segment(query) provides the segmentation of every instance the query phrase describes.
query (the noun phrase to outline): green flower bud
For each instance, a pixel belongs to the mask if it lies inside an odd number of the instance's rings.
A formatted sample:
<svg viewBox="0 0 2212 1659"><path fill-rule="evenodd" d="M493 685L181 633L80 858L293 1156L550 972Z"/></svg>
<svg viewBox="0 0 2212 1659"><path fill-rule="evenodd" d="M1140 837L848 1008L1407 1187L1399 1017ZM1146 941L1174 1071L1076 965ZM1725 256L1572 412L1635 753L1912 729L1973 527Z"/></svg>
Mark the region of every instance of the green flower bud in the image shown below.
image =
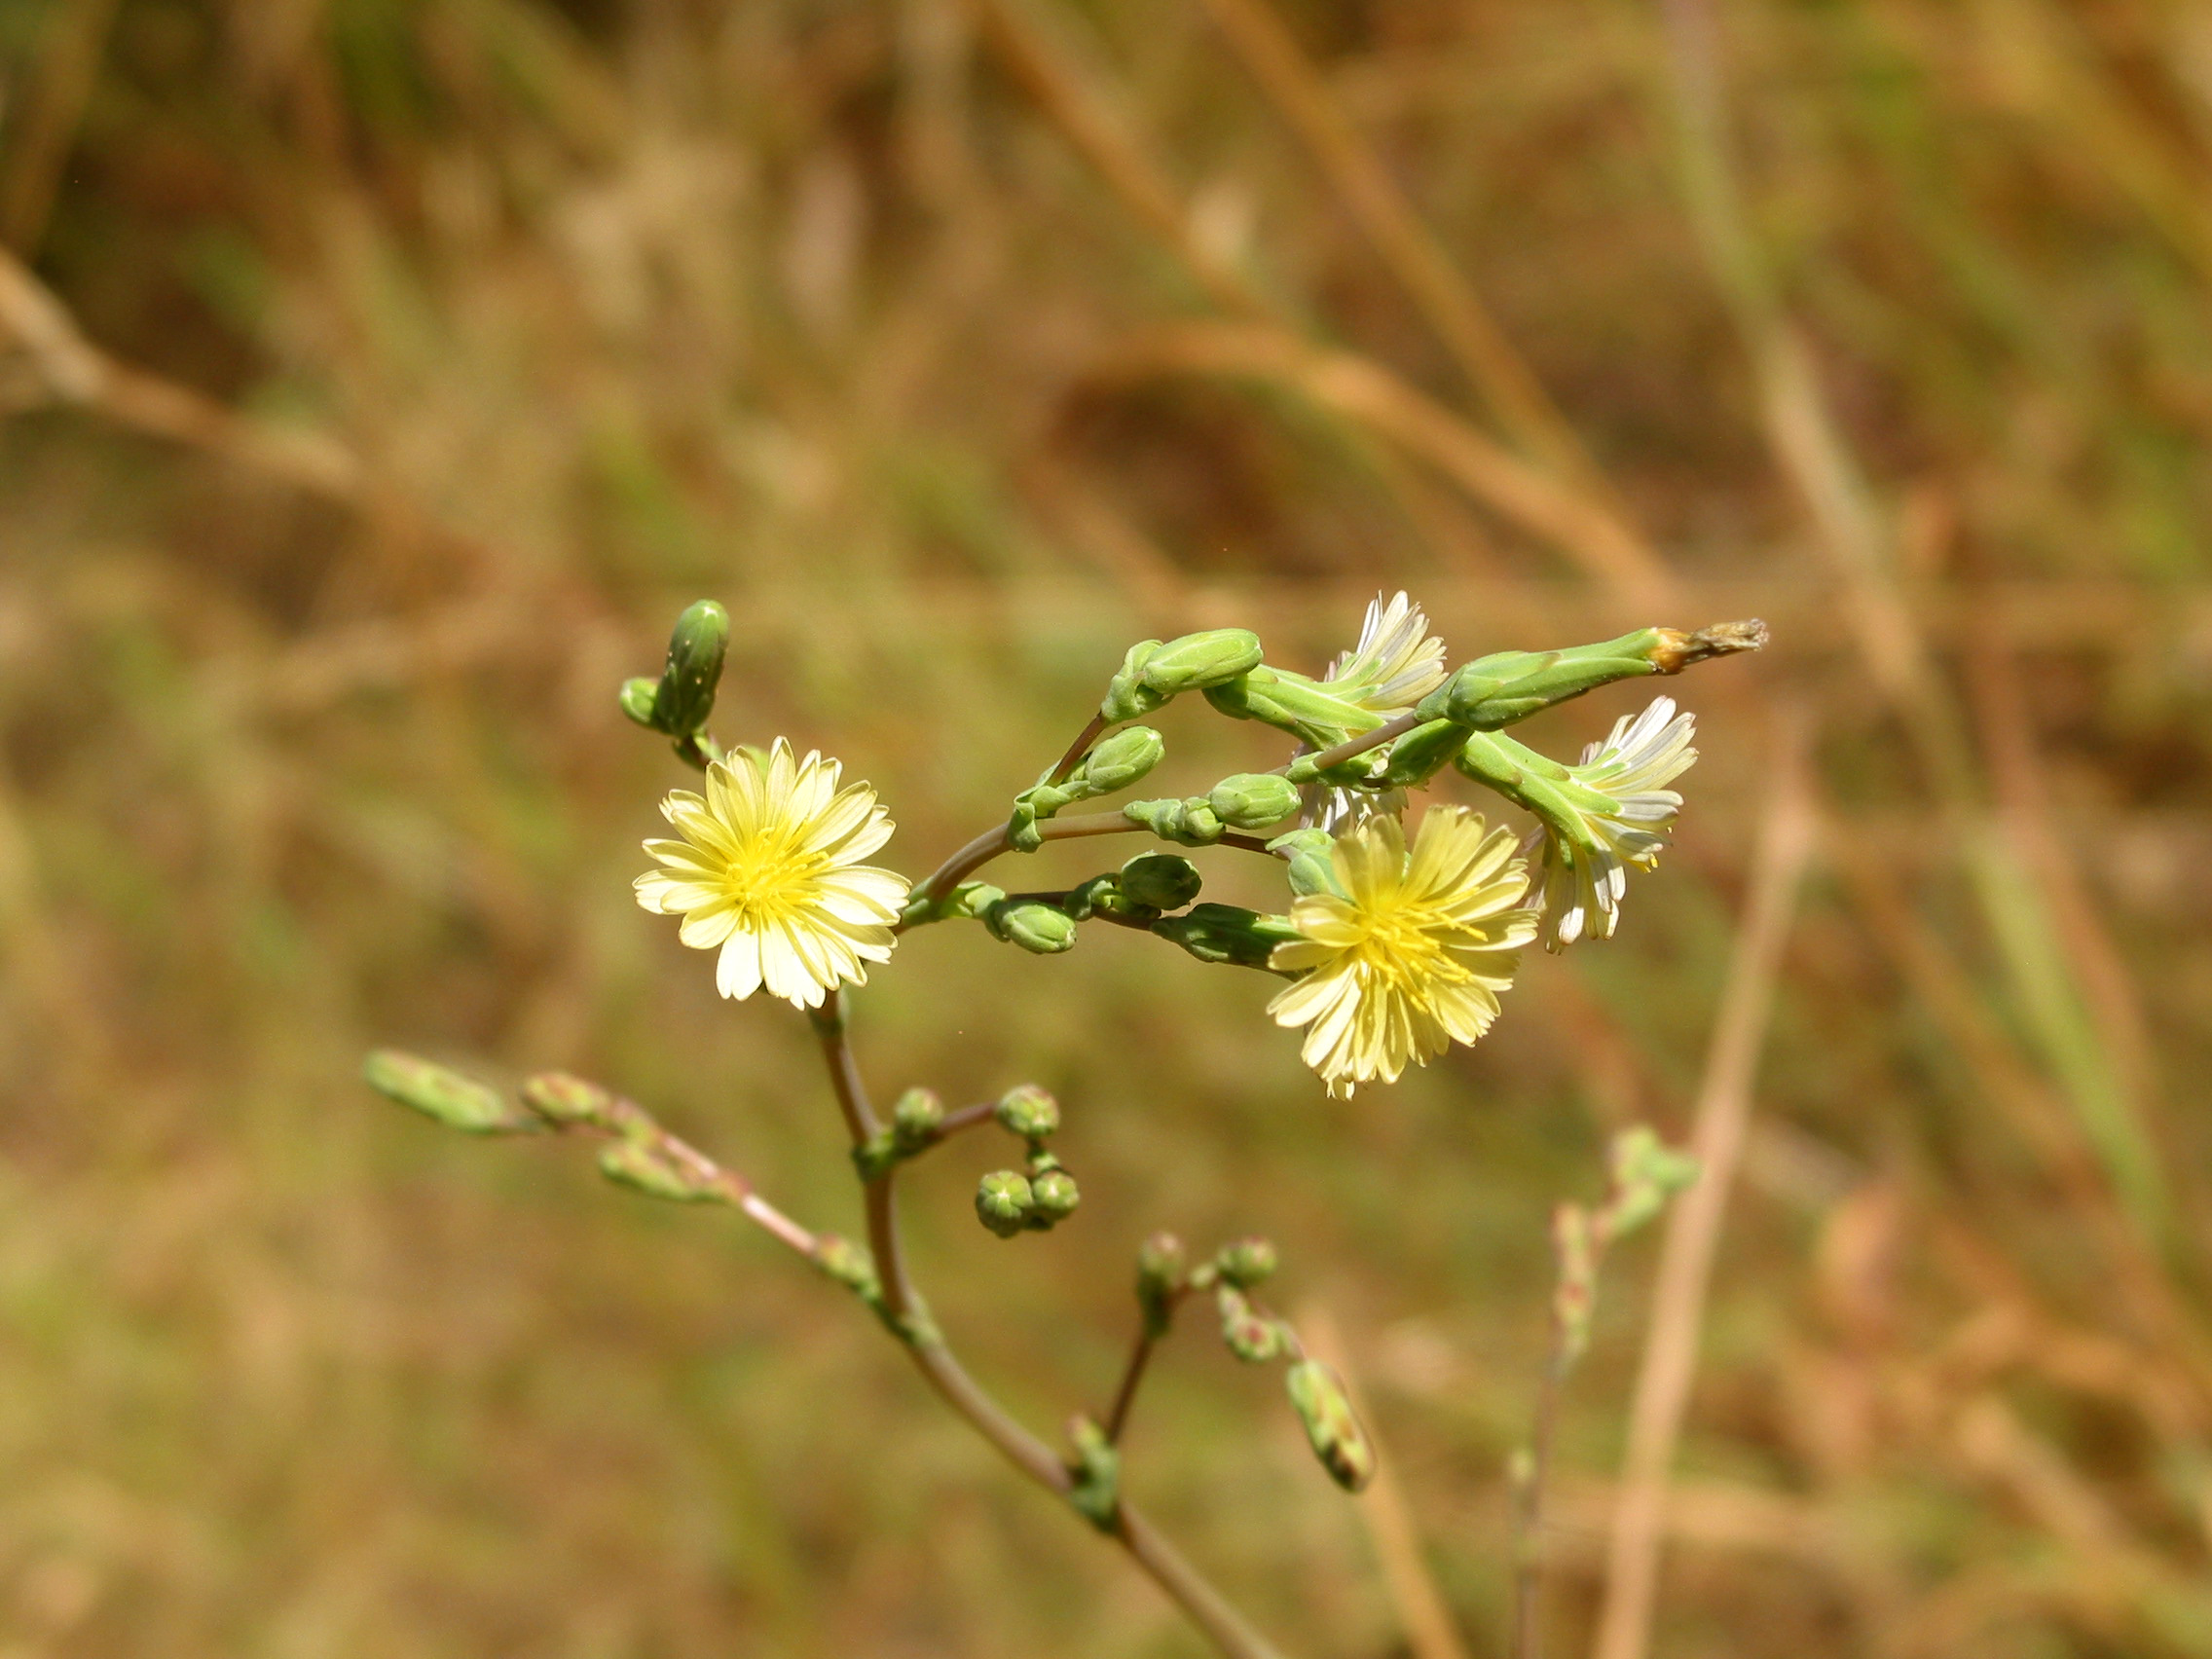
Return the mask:
<svg viewBox="0 0 2212 1659"><path fill-rule="evenodd" d="M1279 774L1237 774L1220 781L1207 795L1207 804L1223 824L1240 830L1255 830L1280 822L1300 810L1300 793L1297 786Z"/></svg>
<svg viewBox="0 0 2212 1659"><path fill-rule="evenodd" d="M1385 788L1405 788L1420 786L1451 761L1467 738L1467 729L1445 719L1437 719L1416 728L1395 741L1387 751L1387 763L1380 783Z"/></svg>
<svg viewBox="0 0 2212 1659"><path fill-rule="evenodd" d="M1076 1181L1065 1169L1053 1168L1031 1179L1031 1204L1033 1217L1047 1227L1056 1224L1074 1213L1080 1202L1080 1193Z"/></svg>
<svg viewBox="0 0 2212 1659"><path fill-rule="evenodd" d="M1216 1306L1221 1321L1223 1339L1234 1354L1247 1363L1263 1363L1280 1356L1285 1346L1284 1331L1279 1322L1255 1311L1242 1292L1223 1282L1215 1290Z"/></svg>
<svg viewBox="0 0 2212 1659"><path fill-rule="evenodd" d="M1078 773L1085 785L1083 798L1115 793L1133 785L1154 769L1164 755L1164 741L1161 733L1151 727L1139 725L1127 727L1103 740L1084 758Z"/></svg>
<svg viewBox="0 0 2212 1659"><path fill-rule="evenodd" d="M1417 706L1427 719L1441 718L1477 730L1495 730L1600 685L1628 678L1678 673L1690 664L1722 655L1762 648L1768 639L1764 623L1753 621L1716 625L1690 635L1674 629L1646 628L1607 642L1545 652L1511 651L1493 654L1465 665Z"/></svg>
<svg viewBox="0 0 2212 1659"><path fill-rule="evenodd" d="M1243 629L1224 629L1192 634L1165 644L1150 640L1131 647L1099 708L1103 719L1119 722L1149 712L1186 690L1207 690L1233 681L1258 666L1264 653L1257 636Z"/></svg>
<svg viewBox="0 0 2212 1659"><path fill-rule="evenodd" d="M1605 1242L1624 1237L1654 1219L1664 1208L1668 1198L1694 1183L1702 1167L1697 1158L1665 1146L1647 1125L1638 1125L1615 1135L1608 1150L1613 1193L1597 1220L1598 1231Z"/></svg>
<svg viewBox="0 0 2212 1659"><path fill-rule="evenodd" d="M1286 1376L1286 1389L1316 1456L1339 1486L1353 1493L1363 1490L1376 1473L1375 1450L1351 1406L1347 1391L1333 1370L1318 1360L1307 1359L1291 1366Z"/></svg>
<svg viewBox="0 0 2212 1659"><path fill-rule="evenodd" d="M601 1171L608 1179L651 1198L680 1202L711 1201L719 1196L715 1189L658 1151L650 1142L622 1140L606 1147L598 1161Z"/></svg>
<svg viewBox="0 0 2212 1659"><path fill-rule="evenodd" d="M1147 1237L1139 1247L1136 1289L1146 1332L1155 1339L1165 1334L1170 1326L1174 1306L1186 1286L1186 1254L1181 1240L1170 1233L1159 1232Z"/></svg>
<svg viewBox="0 0 2212 1659"><path fill-rule="evenodd" d="M536 1073L523 1083L519 1091L524 1103L540 1117L558 1125L577 1124L608 1127L614 1124L614 1096L600 1085L560 1072Z"/></svg>
<svg viewBox="0 0 2212 1659"><path fill-rule="evenodd" d="M1209 903L1196 905L1184 914L1161 918L1151 924L1151 931L1204 962L1267 969L1275 946L1301 937L1287 917L1264 914L1237 907Z"/></svg>
<svg viewBox="0 0 2212 1659"><path fill-rule="evenodd" d="M1338 892L1333 857L1334 839L1325 830L1302 828L1280 835L1268 842L1268 850L1285 859L1288 865L1289 883L1294 894L1302 896Z"/></svg>
<svg viewBox="0 0 2212 1659"><path fill-rule="evenodd" d="M892 1108L892 1125L895 1141L903 1150L914 1150L928 1145L937 1137L944 1119L944 1109L940 1095L925 1088L914 1088L903 1092Z"/></svg>
<svg viewBox="0 0 2212 1659"><path fill-rule="evenodd" d="M1161 838L1185 846L1212 845L1219 841L1226 828L1205 798L1193 796L1183 799L1158 799L1127 803L1123 810L1124 818L1149 830Z"/></svg>
<svg viewBox="0 0 2212 1659"><path fill-rule="evenodd" d="M649 677L634 677L624 682L618 692L618 701L623 714L636 723L648 729L658 729L654 708L658 690L658 682Z"/></svg>
<svg viewBox="0 0 2212 1659"><path fill-rule="evenodd" d="M1037 954L1058 954L1073 948L1078 931L1076 919L1052 904L1032 899L995 903L984 915L985 926L996 938Z"/></svg>
<svg viewBox="0 0 2212 1659"><path fill-rule="evenodd" d="M1221 1249L1215 1259L1220 1277L1229 1284L1242 1290L1249 1290L1272 1275L1278 1265L1277 1253L1272 1241L1260 1236L1249 1236L1232 1242Z"/></svg>
<svg viewBox="0 0 2212 1659"><path fill-rule="evenodd" d="M828 1277L853 1291L865 1301L873 1303L880 1298L880 1284L871 1256L866 1248L836 1235L827 1233L817 1235L813 1255L814 1263Z"/></svg>
<svg viewBox="0 0 2212 1659"><path fill-rule="evenodd" d="M687 608L680 616L671 637L666 668L655 696L653 725L680 739L698 730L712 711L728 642L728 613L714 601L700 601Z"/></svg>
<svg viewBox="0 0 2212 1659"><path fill-rule="evenodd" d="M1022 1174L1012 1170L1001 1170L984 1175L979 1183L975 1202L978 1218L989 1231L1002 1237L1010 1237L1027 1228L1032 1205L1031 1184Z"/></svg>
<svg viewBox="0 0 2212 1659"><path fill-rule="evenodd" d="M1048 1139L1060 1128L1061 1115L1056 1099L1048 1091L1033 1084L1014 1087L1000 1098L993 1109L996 1122L1009 1132L1033 1143Z"/></svg>
<svg viewBox="0 0 2212 1659"><path fill-rule="evenodd" d="M1208 703L1231 718L1256 719L1301 738L1321 751L1382 723L1371 710L1332 693L1311 679L1287 671L1257 667L1240 678L1205 690Z"/></svg>
<svg viewBox="0 0 2212 1659"><path fill-rule="evenodd" d="M1137 855L1123 866L1118 878L1120 892L1132 903L1164 911L1182 908L1196 899L1202 887L1202 878L1195 865L1179 855L1155 852Z"/></svg>
<svg viewBox="0 0 2212 1659"><path fill-rule="evenodd" d="M1117 1526L1119 1510L1119 1454L1102 1429L1089 1418L1078 1415L1068 1427L1076 1455L1068 1467L1073 1477L1068 1494L1072 1507L1102 1531L1113 1532Z"/></svg>
<svg viewBox="0 0 2212 1659"><path fill-rule="evenodd" d="M1176 639L1150 655L1141 668L1142 682L1155 692L1169 697L1191 690L1202 690L1234 680L1259 665L1265 653L1259 638L1248 629L1231 628L1193 633Z"/></svg>
<svg viewBox="0 0 2212 1659"><path fill-rule="evenodd" d="M498 1091L449 1068L399 1051L380 1050L368 1054L363 1067L364 1080L378 1092L456 1129L476 1134L510 1132L527 1125L510 1112Z"/></svg>

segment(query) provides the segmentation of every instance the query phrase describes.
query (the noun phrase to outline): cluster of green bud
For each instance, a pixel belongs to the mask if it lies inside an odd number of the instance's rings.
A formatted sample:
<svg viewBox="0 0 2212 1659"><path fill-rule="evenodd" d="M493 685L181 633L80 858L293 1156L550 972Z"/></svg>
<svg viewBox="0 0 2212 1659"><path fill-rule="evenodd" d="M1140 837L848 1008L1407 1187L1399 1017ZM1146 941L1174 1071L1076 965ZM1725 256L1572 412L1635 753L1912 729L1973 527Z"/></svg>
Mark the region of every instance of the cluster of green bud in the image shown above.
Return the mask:
<svg viewBox="0 0 2212 1659"><path fill-rule="evenodd" d="M1670 1198L1693 1185L1702 1169L1695 1156L1666 1146L1648 1125L1636 1125L1615 1135L1607 1148L1611 1187L1607 1201L1596 1220L1601 1237L1608 1243L1625 1236L1650 1222L1662 1211Z"/></svg>
<svg viewBox="0 0 2212 1659"><path fill-rule="evenodd" d="M721 606L712 601L699 601L681 614L671 636L665 670L658 682L644 677L629 679L620 689L619 702L625 715L639 724L682 742L696 735L711 714L723 666L729 635L728 615Z"/></svg>
<svg viewBox="0 0 2212 1659"><path fill-rule="evenodd" d="M912 1088L903 1092L894 1104L889 1125L853 1150L852 1156L863 1180L878 1179L897 1163L931 1147L941 1138L945 1113L940 1097L926 1088Z"/></svg>
<svg viewBox="0 0 2212 1659"><path fill-rule="evenodd" d="M1025 1231L1047 1231L1071 1216L1082 1201L1078 1184L1046 1144L1061 1125L1059 1103L1050 1092L1034 1085L1021 1085L1008 1091L996 1103L992 1116L1002 1128L1025 1141L1028 1153L1025 1171L1007 1169L987 1173L979 1182L976 1201L977 1217L988 1230L1005 1238Z"/></svg>
<svg viewBox="0 0 2212 1659"><path fill-rule="evenodd" d="M1146 1336L1154 1341L1165 1335L1171 1326L1174 1309L1188 1287L1189 1277L1185 1249L1180 1239L1171 1233L1158 1232L1147 1237L1139 1247L1136 1279L1136 1292Z"/></svg>
<svg viewBox="0 0 2212 1659"><path fill-rule="evenodd" d="M1153 770L1164 754L1164 741L1158 731L1148 726L1130 726L1104 739L1088 753L1066 779L1058 781L1043 780L1017 797L1008 830L1010 846L1024 852L1036 851L1043 839L1039 825L1071 803L1114 793L1134 785Z"/></svg>
<svg viewBox="0 0 2212 1659"><path fill-rule="evenodd" d="M1101 719L1116 724L1154 711L1183 692L1194 690L1208 692L1258 668L1264 653L1258 636L1244 629L1221 629L1188 635L1167 643L1144 641L1130 648L1098 709Z"/></svg>
<svg viewBox="0 0 2212 1659"><path fill-rule="evenodd" d="M1588 1347L1600 1267L1605 1248L1655 1219L1671 1198L1695 1182L1701 1169L1696 1158L1666 1146L1647 1125L1638 1125L1617 1133L1608 1146L1609 1188L1605 1200L1594 1211L1579 1203L1564 1203L1555 1208L1552 1231L1556 1269L1553 1314L1559 1340L1561 1364L1571 1366Z"/></svg>
<svg viewBox="0 0 2212 1659"><path fill-rule="evenodd" d="M1067 1465L1071 1480L1068 1495L1071 1505L1097 1529L1111 1533L1117 1527L1119 1514L1119 1454L1103 1429L1088 1416L1079 1414L1069 1421L1069 1436L1075 1454Z"/></svg>
<svg viewBox="0 0 2212 1659"><path fill-rule="evenodd" d="M1151 924L1151 931L1204 962L1267 970L1274 947L1300 938L1289 918L1210 903L1196 905L1183 915L1162 918Z"/></svg>
<svg viewBox="0 0 2212 1659"><path fill-rule="evenodd" d="M1269 841L1266 850L1285 860L1288 866L1288 881L1293 893L1301 897L1339 892L1334 864L1335 838L1325 830L1309 828L1291 830Z"/></svg>
<svg viewBox="0 0 2212 1659"><path fill-rule="evenodd" d="M1204 796L1165 798L1130 802L1124 806L1123 815L1131 823L1141 826L1162 839L1184 846L1204 846L1218 843L1228 828Z"/></svg>
<svg viewBox="0 0 2212 1659"><path fill-rule="evenodd" d="M1263 1363L1274 1360L1290 1349L1293 1338L1281 1320L1257 1310L1242 1291L1225 1281L1215 1285L1215 1301L1224 1342L1235 1356L1247 1363Z"/></svg>
<svg viewBox="0 0 2212 1659"><path fill-rule="evenodd" d="M498 1089L447 1067L399 1051L379 1050L366 1056L363 1079L377 1091L448 1126L471 1134L518 1133L535 1126L535 1120L511 1110Z"/></svg>
<svg viewBox="0 0 2212 1659"><path fill-rule="evenodd" d="M1376 1457L1374 1447L1350 1403L1348 1392L1336 1373L1324 1363L1308 1357L1291 1366L1286 1376L1286 1389L1317 1457L1340 1487L1354 1493L1363 1490L1375 1475Z"/></svg>

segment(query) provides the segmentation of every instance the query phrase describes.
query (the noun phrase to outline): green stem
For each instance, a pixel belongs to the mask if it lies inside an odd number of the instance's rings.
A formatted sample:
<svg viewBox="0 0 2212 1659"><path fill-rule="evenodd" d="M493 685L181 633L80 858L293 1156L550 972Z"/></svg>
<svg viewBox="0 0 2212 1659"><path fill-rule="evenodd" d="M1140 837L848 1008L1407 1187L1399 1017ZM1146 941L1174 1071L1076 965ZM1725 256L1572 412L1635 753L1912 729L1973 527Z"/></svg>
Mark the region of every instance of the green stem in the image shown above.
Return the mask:
<svg viewBox="0 0 2212 1659"><path fill-rule="evenodd" d="M952 855L915 890L915 897L927 898L933 904L944 899L959 883L1012 848L1006 827L1000 827L979 834ZM1143 832L1146 827L1129 821L1118 811L1051 820L1039 826L1042 838L1047 841L1072 839L1125 832ZM1218 844L1265 854L1268 850L1266 837L1231 831L1223 834ZM895 931L903 932L908 924L901 922Z"/></svg>
<svg viewBox="0 0 2212 1659"><path fill-rule="evenodd" d="M1048 1446L1021 1426L960 1365L929 1319L909 1277L898 1226L894 1168L864 1184L867 1234L886 1306L895 1327L906 1333L905 1349L932 1387L1016 1468L1054 1494L1065 1498L1073 1488L1073 1475ZM1280 1659L1279 1653L1140 1515L1124 1503L1118 1508L1110 1534L1208 1637L1226 1659ZM849 1042L842 992L830 991L822 1008L810 1014L839 1106L856 1147L875 1134L877 1123Z"/></svg>

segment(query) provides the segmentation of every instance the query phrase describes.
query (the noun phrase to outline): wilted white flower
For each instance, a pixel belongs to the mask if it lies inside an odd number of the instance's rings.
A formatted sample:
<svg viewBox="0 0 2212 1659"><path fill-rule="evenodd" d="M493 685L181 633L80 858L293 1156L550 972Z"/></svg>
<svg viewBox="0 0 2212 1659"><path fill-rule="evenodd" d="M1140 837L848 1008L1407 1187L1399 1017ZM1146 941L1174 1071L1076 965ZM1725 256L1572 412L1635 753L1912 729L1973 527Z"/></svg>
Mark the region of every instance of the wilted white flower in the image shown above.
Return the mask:
<svg viewBox="0 0 2212 1659"><path fill-rule="evenodd" d="M1581 938L1609 938L1615 931L1629 865L1647 871L1655 866L1682 799L1678 793L1665 787L1695 761L1693 715L1677 713L1673 699L1661 695L1639 715L1618 720L1605 740L1587 746L1578 765L1568 768L1574 783L1606 798L1608 807L1582 812L1583 839L1570 846L1554 830L1545 831L1542 938L1547 949L1557 952Z"/></svg>
<svg viewBox="0 0 2212 1659"><path fill-rule="evenodd" d="M1424 611L1401 590L1386 601L1380 594L1368 605L1357 645L1335 659L1321 682L1323 689L1374 715L1380 724L1404 715L1446 679L1444 642L1430 635ZM1400 817L1409 802L1405 791L1373 792L1315 784L1307 786L1303 823L1335 832L1357 826L1373 816ZM1378 769L1386 763L1386 756L1378 751L1373 763Z"/></svg>

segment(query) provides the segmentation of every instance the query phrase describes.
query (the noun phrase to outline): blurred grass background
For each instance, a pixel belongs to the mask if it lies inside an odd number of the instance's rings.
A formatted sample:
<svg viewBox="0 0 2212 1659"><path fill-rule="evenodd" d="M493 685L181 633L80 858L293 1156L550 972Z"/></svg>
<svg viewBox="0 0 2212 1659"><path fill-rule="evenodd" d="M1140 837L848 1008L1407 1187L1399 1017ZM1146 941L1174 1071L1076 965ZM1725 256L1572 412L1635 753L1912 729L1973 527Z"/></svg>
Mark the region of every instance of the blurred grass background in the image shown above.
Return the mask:
<svg viewBox="0 0 2212 1659"><path fill-rule="evenodd" d="M923 1281L956 1341L1035 1427L1104 1402L1129 1330L1128 1261L1143 1231L1278 1238L1285 1307L1335 1321L1466 1652L1501 1653L1509 1600L1503 1459L1526 1434L1543 1345L1549 1205L1597 1192L1604 1134L1632 1120L1687 1134L1788 710L1812 721L1822 845L1788 935L1668 1522L1655 1654L2034 1656L2212 1654L2212 1213L2205 1207L2212 612L2202 531L2212 491L2212 18L2180 0L1840 0L1793 5L1269 0L10 0L0 15L0 1653L21 1655L1193 1655L1197 1641L1134 1573L942 1414L869 1321L740 1225L607 1191L571 1147L462 1144L366 1096L358 1056L387 1041L499 1068L572 1067L624 1086L813 1225L858 1228L834 1114L789 1011L730 1004L627 891L679 766L613 708L686 600L719 597L738 620L719 734L823 746L881 788L902 827L885 860L920 874L1064 744L1132 638L1245 623L1288 665L1321 666L1377 589L1411 588L1457 656L1760 613L1777 646L1671 685L1702 719L1678 851L1633 893L1621 938L1530 964L1493 1036L1392 1088L1330 1104L1259 1012L1271 986L1116 934L1041 962L951 926L914 937L860 1001L858 1041L879 1090L926 1081L958 1102L1032 1078L1062 1093L1085 1208L1061 1233L1003 1245L973 1224L967 1194L1000 1149L962 1141L919 1169L908 1208ZM1238 1369L1198 1329L1169 1348L1134 1431L1130 1486L1294 1653L1444 1658L1377 1565L1395 1546L1313 1469L1272 1377ZM1588 1650L1653 1256L1641 1239L1610 1263L1595 1352L1568 1397L1552 1530L1554 1651ZM1265 734L1176 707L1169 785L1278 759ZM1566 755L1649 692L1620 687L1546 717L1534 736ZM1225 854L1213 897L1261 892Z"/></svg>

